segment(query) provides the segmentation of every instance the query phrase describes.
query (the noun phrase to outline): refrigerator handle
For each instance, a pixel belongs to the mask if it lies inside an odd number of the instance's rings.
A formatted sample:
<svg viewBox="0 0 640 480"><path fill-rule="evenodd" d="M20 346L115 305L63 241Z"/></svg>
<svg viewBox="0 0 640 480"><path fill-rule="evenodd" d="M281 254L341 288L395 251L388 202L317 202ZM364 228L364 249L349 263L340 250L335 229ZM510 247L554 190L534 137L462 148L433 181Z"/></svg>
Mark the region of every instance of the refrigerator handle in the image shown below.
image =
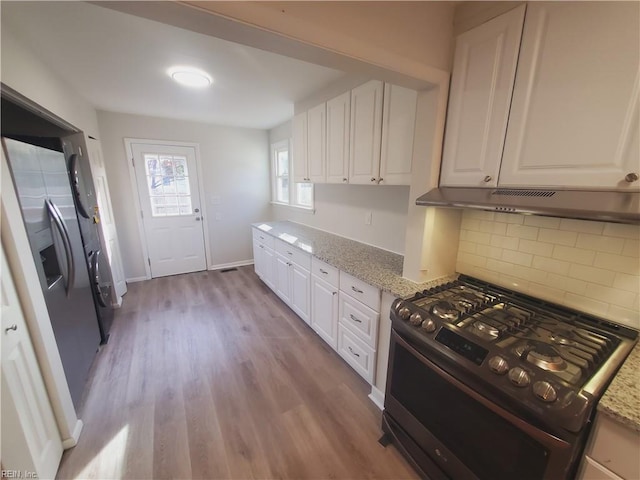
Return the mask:
<svg viewBox="0 0 640 480"><path fill-rule="evenodd" d="M104 298L101 288L100 282L99 261L101 250L96 250L93 254L91 262L91 278L94 284L96 291L96 299L99 305L104 308L108 308Z"/></svg>
<svg viewBox="0 0 640 480"><path fill-rule="evenodd" d="M50 219L55 225L61 237L67 261L67 270L66 295L69 297L74 286L75 280L75 264L70 240L67 228L64 222L62 215L57 207L50 199L46 199L45 202Z"/></svg>
<svg viewBox="0 0 640 480"><path fill-rule="evenodd" d="M85 207L79 187L80 177L80 173L78 167L78 155L74 153L70 156L69 163L69 167L71 179L71 184L75 198L78 212L85 218L89 219L90 217Z"/></svg>

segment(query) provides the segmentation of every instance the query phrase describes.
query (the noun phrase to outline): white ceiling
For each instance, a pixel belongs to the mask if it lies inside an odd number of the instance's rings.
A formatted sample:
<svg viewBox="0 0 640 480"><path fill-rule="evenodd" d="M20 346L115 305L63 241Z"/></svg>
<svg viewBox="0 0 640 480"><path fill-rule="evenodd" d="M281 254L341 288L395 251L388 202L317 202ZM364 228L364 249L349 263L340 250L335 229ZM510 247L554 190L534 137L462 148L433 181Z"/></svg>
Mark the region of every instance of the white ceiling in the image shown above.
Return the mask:
<svg viewBox="0 0 640 480"><path fill-rule="evenodd" d="M293 116L293 104L342 76L342 72L208 36L81 2L2 2L2 29L7 28L28 46L56 73L70 84L83 97L98 109L111 111L245 127L265 129L272 128ZM187 64L205 70L214 78L214 85L206 89L188 89L175 83L165 72L170 66Z"/></svg>

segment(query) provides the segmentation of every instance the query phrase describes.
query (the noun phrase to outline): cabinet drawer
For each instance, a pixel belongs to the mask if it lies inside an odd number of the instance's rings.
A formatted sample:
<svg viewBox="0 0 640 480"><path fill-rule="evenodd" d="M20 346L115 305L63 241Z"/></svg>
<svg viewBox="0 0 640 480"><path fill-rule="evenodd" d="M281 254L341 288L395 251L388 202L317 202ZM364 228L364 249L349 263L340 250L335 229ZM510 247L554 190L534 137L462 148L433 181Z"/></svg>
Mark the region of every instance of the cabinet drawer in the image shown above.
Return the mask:
<svg viewBox="0 0 640 480"><path fill-rule="evenodd" d="M273 249L274 247L275 238L272 236L263 232L259 229L253 228L253 239L259 243L262 243L267 246Z"/></svg>
<svg viewBox="0 0 640 480"><path fill-rule="evenodd" d="M339 273L340 273L338 269L314 257L311 262L311 268L312 274L319 278L320 278L336 288L339 288Z"/></svg>
<svg viewBox="0 0 640 480"><path fill-rule="evenodd" d="M370 347L375 351L377 344L377 335L379 319L379 313L376 312L343 292L340 292L339 320L341 324L366 343Z"/></svg>
<svg viewBox="0 0 640 480"><path fill-rule="evenodd" d="M640 433L618 423L599 413L592 434L592 441L591 448L588 448L588 453L591 458L624 479L640 479L640 464L638 460L638 446L640 442Z"/></svg>
<svg viewBox="0 0 640 480"><path fill-rule="evenodd" d="M282 255L286 258L309 271L311 268L311 256L301 250L286 243L281 240L276 240L276 251Z"/></svg>
<svg viewBox="0 0 640 480"><path fill-rule="evenodd" d="M624 480L589 457L585 455L583 459L581 470L577 477L580 480Z"/></svg>
<svg viewBox="0 0 640 480"><path fill-rule="evenodd" d="M380 290L342 271L340 273L340 289L344 292L363 303L377 312L380 312Z"/></svg>
<svg viewBox="0 0 640 480"><path fill-rule="evenodd" d="M356 337L342 325L338 325L338 352L345 361L370 384L373 382L375 370L375 352Z"/></svg>

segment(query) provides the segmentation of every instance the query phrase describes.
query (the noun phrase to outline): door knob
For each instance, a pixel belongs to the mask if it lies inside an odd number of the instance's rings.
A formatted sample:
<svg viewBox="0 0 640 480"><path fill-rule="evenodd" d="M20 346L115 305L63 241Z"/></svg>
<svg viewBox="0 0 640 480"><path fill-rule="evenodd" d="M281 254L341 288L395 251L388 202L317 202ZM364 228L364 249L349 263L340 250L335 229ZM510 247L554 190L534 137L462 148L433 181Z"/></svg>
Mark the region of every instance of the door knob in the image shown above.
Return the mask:
<svg viewBox="0 0 640 480"><path fill-rule="evenodd" d="M632 172L630 173L628 173L625 177L625 181L629 183L632 183L636 181L640 178L638 174L639 173Z"/></svg>
<svg viewBox="0 0 640 480"><path fill-rule="evenodd" d="M12 324L12 325L6 328L5 329L5 333L8 333L10 331L16 331L18 327L17 326L16 324Z"/></svg>

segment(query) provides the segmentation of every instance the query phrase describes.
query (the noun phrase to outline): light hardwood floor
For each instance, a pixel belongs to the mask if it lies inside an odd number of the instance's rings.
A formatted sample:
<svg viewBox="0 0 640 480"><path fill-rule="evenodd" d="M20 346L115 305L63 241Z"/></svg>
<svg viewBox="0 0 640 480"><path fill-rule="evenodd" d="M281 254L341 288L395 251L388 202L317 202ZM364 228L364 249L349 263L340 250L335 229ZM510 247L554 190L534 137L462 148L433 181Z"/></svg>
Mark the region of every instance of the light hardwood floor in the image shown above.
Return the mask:
<svg viewBox="0 0 640 480"><path fill-rule="evenodd" d="M352 369L258 279L250 266L235 271L195 273L131 284L114 322L109 344L97 355L81 414L85 426L78 445L64 454L57 478L89 478L102 479L275 478L304 479L417 478L393 445L383 449L378 443L381 413L367 398L370 388Z"/></svg>

